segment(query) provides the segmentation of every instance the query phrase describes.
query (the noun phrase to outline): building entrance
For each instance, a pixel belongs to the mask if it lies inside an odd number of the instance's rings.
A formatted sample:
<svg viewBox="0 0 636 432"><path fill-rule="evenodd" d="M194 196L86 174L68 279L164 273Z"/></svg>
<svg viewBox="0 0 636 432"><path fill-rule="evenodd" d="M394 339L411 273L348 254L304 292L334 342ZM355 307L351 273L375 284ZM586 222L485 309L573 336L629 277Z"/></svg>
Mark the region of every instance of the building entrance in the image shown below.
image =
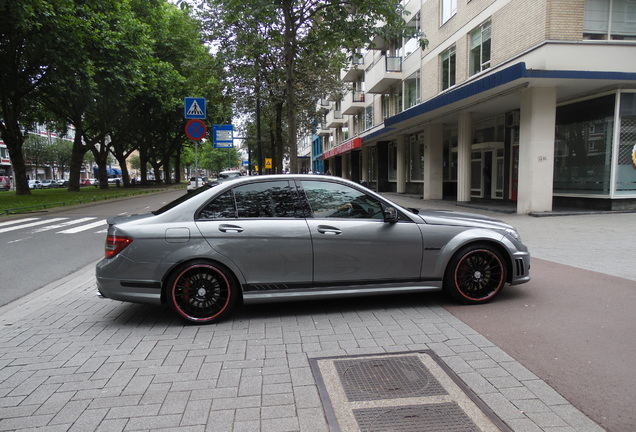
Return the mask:
<svg viewBox="0 0 636 432"><path fill-rule="evenodd" d="M503 199L504 195L504 143L486 143L476 144L472 147L471 170L471 197L483 199Z"/></svg>

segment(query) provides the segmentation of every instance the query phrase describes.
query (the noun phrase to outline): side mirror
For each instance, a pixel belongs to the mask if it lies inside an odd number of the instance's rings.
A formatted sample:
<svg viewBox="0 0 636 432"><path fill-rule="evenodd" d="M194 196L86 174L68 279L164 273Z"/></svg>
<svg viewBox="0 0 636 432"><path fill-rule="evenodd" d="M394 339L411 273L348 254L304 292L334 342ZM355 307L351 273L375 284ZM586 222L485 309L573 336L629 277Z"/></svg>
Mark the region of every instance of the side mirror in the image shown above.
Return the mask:
<svg viewBox="0 0 636 432"><path fill-rule="evenodd" d="M384 215L384 221L388 223L394 223L398 222L399 218L397 209L393 207L385 207L383 211Z"/></svg>

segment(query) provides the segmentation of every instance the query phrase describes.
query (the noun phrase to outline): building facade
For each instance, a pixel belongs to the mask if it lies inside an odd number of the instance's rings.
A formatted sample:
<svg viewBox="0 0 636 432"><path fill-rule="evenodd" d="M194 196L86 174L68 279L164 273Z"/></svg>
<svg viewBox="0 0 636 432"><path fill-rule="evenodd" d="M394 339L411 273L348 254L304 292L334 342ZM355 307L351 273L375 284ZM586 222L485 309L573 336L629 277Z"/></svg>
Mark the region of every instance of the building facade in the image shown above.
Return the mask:
<svg viewBox="0 0 636 432"><path fill-rule="evenodd" d="M425 33L429 45L424 48L417 37L395 46L379 39L350 56L350 66L340 74L350 91L322 102L325 116L316 129L322 149L323 171L364 183L376 190L420 195L425 199L453 199L464 202L483 199L516 202L517 213L550 212L555 203L602 209L636 208L636 0L403 0L409 25Z"/></svg>

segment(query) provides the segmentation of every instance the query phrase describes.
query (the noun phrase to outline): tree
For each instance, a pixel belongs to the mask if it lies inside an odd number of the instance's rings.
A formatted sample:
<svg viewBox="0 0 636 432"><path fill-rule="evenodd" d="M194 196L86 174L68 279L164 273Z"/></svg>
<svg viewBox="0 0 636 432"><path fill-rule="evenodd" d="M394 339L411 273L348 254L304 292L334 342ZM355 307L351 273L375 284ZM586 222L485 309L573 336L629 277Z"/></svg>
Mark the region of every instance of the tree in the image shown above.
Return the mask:
<svg viewBox="0 0 636 432"><path fill-rule="evenodd" d="M298 172L297 153L298 125L299 99L303 88L316 88L312 83L321 82L321 78L329 79L334 70L344 66L345 52L354 50L369 43L373 35L380 34L386 38L410 37L415 30L407 26L403 18L403 10L396 1L377 0L209 0L211 11L205 17L213 41L220 41L219 46L227 53L227 58L241 64L251 59L258 68L258 60L268 48L284 59L284 83L290 164L292 172ZM329 67L314 69L312 75L302 74L303 64L316 64L316 56ZM246 26L252 26L258 22L256 36L246 35L241 30ZM325 93L314 93L314 97ZM379 28L377 23L383 23Z"/></svg>
<svg viewBox="0 0 636 432"><path fill-rule="evenodd" d="M24 137L21 124L29 124L35 115L38 95L41 86L57 74L57 66L67 60L66 53L70 44L67 38L73 34L78 19L74 14L73 0L0 0L0 102L1 108L0 135L7 146L13 167L17 195L31 195L26 179L26 167L23 153Z"/></svg>

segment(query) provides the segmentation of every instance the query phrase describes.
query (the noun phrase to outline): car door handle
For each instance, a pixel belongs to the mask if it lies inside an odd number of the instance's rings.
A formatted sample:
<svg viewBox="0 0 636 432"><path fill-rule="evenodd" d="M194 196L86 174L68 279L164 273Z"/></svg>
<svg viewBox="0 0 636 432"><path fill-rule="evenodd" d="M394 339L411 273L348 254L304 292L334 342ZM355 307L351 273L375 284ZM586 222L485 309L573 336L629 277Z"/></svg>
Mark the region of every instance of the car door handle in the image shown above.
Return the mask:
<svg viewBox="0 0 636 432"><path fill-rule="evenodd" d="M319 225L317 229L319 233L329 235L338 235L343 234L341 230L337 228L329 226Z"/></svg>
<svg viewBox="0 0 636 432"><path fill-rule="evenodd" d="M226 224L222 224L217 228L222 232L226 232L239 233L243 232L243 228L239 226Z"/></svg>

